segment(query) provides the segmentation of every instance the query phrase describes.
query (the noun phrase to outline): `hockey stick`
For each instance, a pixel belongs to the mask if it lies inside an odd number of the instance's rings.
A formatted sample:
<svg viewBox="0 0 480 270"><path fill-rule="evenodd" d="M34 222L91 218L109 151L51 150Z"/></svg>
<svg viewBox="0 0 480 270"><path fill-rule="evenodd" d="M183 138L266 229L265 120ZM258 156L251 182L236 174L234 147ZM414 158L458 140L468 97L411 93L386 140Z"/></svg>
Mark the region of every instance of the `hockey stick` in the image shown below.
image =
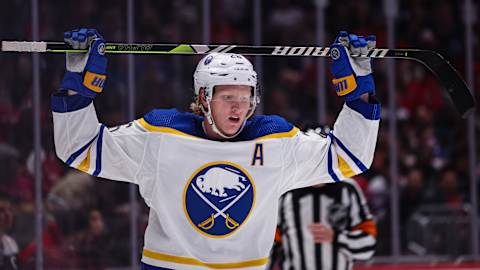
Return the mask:
<svg viewBox="0 0 480 270"><path fill-rule="evenodd" d="M204 54L214 52L227 52L247 55L270 56L302 56L329 57L329 47L301 46L296 47L292 46L255 46L233 45L206 45L184 44L136 44L114 43L107 43L105 47L105 53L120 54L128 53L135 54L163 54L186 55ZM374 49L369 51L366 55L355 55L357 56L375 58L394 58L415 60L420 62L432 71L437 77L450 96L453 103L458 112L465 118L474 110L475 104L474 98L471 93L466 84L457 72L441 55L433 51L414 49ZM2 52L47 52L54 53L77 52L84 52L87 50L74 50L63 42L36 42L14 41L2 41Z"/></svg>

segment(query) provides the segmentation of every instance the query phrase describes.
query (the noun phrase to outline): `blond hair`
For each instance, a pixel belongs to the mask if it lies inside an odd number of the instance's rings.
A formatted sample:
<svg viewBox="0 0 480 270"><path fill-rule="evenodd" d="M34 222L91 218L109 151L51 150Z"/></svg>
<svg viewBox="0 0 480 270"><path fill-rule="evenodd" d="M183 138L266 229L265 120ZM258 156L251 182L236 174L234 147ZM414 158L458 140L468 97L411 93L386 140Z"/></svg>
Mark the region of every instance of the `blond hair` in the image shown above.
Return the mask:
<svg viewBox="0 0 480 270"><path fill-rule="evenodd" d="M199 96L195 96L193 101L190 105L190 109L194 114L198 115L203 116L202 107Z"/></svg>

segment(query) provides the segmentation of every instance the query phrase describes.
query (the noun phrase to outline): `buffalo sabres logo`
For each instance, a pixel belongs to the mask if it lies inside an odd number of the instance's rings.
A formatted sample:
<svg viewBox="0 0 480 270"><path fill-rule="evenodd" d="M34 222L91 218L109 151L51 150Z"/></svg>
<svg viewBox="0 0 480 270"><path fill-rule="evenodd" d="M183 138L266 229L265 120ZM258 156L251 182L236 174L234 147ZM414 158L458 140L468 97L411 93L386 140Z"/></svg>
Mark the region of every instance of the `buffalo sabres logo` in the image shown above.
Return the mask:
<svg viewBox="0 0 480 270"><path fill-rule="evenodd" d="M340 54L341 54L338 48L332 48L330 52L331 58L334 60L338 60L340 58Z"/></svg>
<svg viewBox="0 0 480 270"><path fill-rule="evenodd" d="M188 219L193 226L202 233L210 237L226 237L235 231L244 223L252 209L255 201L255 186L248 172L238 165L228 162L214 162L206 164L193 173L186 185L184 193L184 207L185 213Z"/></svg>
<svg viewBox="0 0 480 270"><path fill-rule="evenodd" d="M99 55L103 55L105 54L106 46L105 48L105 43L100 43L98 46L97 51Z"/></svg>

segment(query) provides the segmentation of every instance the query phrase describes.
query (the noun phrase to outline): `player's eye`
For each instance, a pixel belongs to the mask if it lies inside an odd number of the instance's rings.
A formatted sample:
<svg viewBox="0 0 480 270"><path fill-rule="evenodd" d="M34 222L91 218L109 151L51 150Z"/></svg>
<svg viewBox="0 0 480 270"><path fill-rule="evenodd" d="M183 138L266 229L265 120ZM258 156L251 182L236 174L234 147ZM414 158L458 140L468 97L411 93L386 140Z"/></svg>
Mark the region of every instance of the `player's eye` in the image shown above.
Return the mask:
<svg viewBox="0 0 480 270"><path fill-rule="evenodd" d="M227 95L223 95L219 97L224 101L230 103L234 102L245 103L250 103L252 99L252 97L248 96L241 96Z"/></svg>
<svg viewBox="0 0 480 270"><path fill-rule="evenodd" d="M243 96L239 97L238 101L241 103L250 103L252 99L252 97L248 96Z"/></svg>
<svg viewBox="0 0 480 270"><path fill-rule="evenodd" d="M231 102L235 101L235 97L232 95L226 95L222 96L223 101L227 102Z"/></svg>

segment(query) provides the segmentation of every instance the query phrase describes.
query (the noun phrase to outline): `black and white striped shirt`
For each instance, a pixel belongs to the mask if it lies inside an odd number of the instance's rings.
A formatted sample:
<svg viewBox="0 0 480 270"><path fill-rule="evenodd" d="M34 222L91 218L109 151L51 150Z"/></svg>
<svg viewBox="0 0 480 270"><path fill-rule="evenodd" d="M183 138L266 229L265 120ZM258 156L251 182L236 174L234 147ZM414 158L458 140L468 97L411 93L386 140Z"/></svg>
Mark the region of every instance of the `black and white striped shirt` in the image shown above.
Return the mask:
<svg viewBox="0 0 480 270"><path fill-rule="evenodd" d="M17 264L17 259L19 251L19 250L18 246L15 240L11 237L5 234L0 234L0 269L5 270L13 270L18 269Z"/></svg>
<svg viewBox="0 0 480 270"><path fill-rule="evenodd" d="M373 257L376 241L376 227L362 191L354 180L348 179L341 183L329 184L318 187L311 187L294 190L287 193L282 197L280 202L279 231L281 236L280 247L280 256L271 256L274 264L276 259L282 270L328 269L335 270L340 269L345 270L352 269L354 260L365 260ZM311 232L307 226L313 223L322 223L328 225L335 231L333 243L315 243Z"/></svg>

